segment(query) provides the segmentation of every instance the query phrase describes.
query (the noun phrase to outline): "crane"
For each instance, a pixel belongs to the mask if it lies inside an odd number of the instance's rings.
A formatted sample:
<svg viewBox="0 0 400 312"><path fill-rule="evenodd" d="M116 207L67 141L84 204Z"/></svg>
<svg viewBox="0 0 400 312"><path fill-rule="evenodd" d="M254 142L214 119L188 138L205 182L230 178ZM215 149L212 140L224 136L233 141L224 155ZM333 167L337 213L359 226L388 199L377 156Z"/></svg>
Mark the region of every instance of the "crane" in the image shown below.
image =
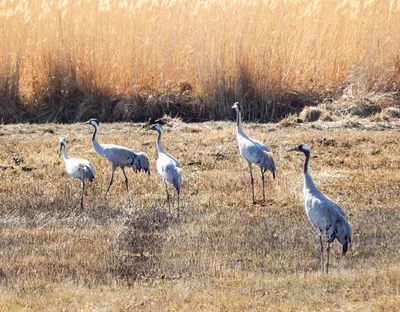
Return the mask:
<svg viewBox="0 0 400 312"><path fill-rule="evenodd" d="M322 233L325 234L327 241L327 246L326 250L327 254L327 259L325 267L326 273L328 273L329 265L329 257L330 245L336 238L342 246L342 257L346 254L351 244L352 228L347 219L346 213L344 211L339 205L320 191L314 183L308 168L311 150L308 144L300 144L300 145L288 151L295 151L305 153L304 172L304 186L303 191L306 214L319 235L321 259L321 267L323 272L324 270Z"/></svg>
<svg viewBox="0 0 400 312"><path fill-rule="evenodd" d="M98 143L97 139L99 127L99 123L97 119L91 119L83 124L89 124L94 127L94 131L92 139L92 145L97 152L111 163L111 177L105 194L105 198L113 182L114 173L117 168L121 168L125 178L126 191L129 193L128 183L128 179L125 171L125 167L131 167L135 173L142 171L147 172L150 176L149 159L146 153L140 152L134 152L126 147L110 144L102 144Z"/></svg>
<svg viewBox="0 0 400 312"><path fill-rule="evenodd" d="M84 196L85 184L85 180L93 181L95 177L95 173L94 169L92 165L88 160L80 158L69 158L67 152L67 141L63 138L59 140L60 146L60 151L63 150L63 154L65 165L66 170L69 175L74 178L81 180L82 186L82 192L80 200L80 207L82 212L84 209L83 200Z"/></svg>
<svg viewBox="0 0 400 312"><path fill-rule="evenodd" d="M271 171L274 179L276 170L274 158L272 153L269 148L260 142L247 136L243 131L241 125L241 112L242 108L238 101L232 107L232 109L236 109L237 115L236 121L237 125L237 139L240 153L246 161L250 172L250 179L252 188L253 204L255 204L254 191L254 181L252 171L252 163L260 167L261 173L262 184L263 192L263 202L265 202L264 174L267 170Z"/></svg>
<svg viewBox="0 0 400 312"><path fill-rule="evenodd" d="M181 166L177 159L172 156L163 149L161 142L163 131L162 124L164 124L163 120L159 120L155 121L151 120L148 122L153 124L150 129L154 130L158 132L157 145L158 154L157 165L157 171L162 178L164 182L166 191L169 208L170 213L170 200L168 188L168 184L172 184L176 190L177 196L178 205L177 210L177 215L179 219L179 208L180 192L182 184L182 172Z"/></svg>

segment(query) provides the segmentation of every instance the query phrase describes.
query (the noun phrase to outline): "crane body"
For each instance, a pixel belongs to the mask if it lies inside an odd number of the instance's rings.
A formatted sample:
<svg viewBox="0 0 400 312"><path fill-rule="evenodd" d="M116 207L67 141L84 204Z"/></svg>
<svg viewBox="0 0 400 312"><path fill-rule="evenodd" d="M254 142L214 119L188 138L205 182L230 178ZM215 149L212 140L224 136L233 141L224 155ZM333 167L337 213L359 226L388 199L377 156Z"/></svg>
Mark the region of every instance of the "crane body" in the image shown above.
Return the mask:
<svg viewBox="0 0 400 312"><path fill-rule="evenodd" d="M275 179L276 168L274 158L272 153L268 147L262 143L258 141L247 136L244 132L241 126L241 111L242 109L240 104L237 102L231 107L237 111L237 139L240 153L246 161L249 169L250 175L250 180L252 188L252 192L253 204L255 204L254 189L254 180L252 172L252 165L255 164L260 168L261 174L263 193L263 202L265 202L265 182L264 175L266 171L271 171L274 179Z"/></svg>
<svg viewBox="0 0 400 312"><path fill-rule="evenodd" d="M322 270L324 270L322 234L325 234L327 241L327 260L325 265L325 269L328 274L329 267L329 259L330 243L332 243L336 238L342 246L342 257L346 254L351 244L352 229L347 219L346 213L344 211L339 205L319 190L312 179L308 166L309 162L311 149L307 144L302 144L297 147L289 150L290 151L304 152L306 158L304 164L304 185L303 190L305 210L308 218L311 222L318 233L320 243L321 263Z"/></svg>
<svg viewBox="0 0 400 312"><path fill-rule="evenodd" d="M95 178L95 173L94 169L92 165L88 160L80 158L69 158L67 152L67 141L64 139L60 139L60 150L63 150L63 156L67 173L72 177L80 180L82 184L82 191L80 201L80 205L82 212L84 209L83 200L84 196L85 184L85 180L89 180L91 183Z"/></svg>
<svg viewBox="0 0 400 312"><path fill-rule="evenodd" d="M172 184L175 189L177 193L178 208L178 218L179 216L179 209L180 193L182 185L182 178L183 172L180 164L177 159L165 151L162 146L161 141L163 130L162 126L158 123L154 123L150 129L154 130L158 132L157 145L158 154L157 165L157 171L162 178L164 182L166 190L168 204L170 210L170 200L168 188L168 184Z"/></svg>
<svg viewBox="0 0 400 312"><path fill-rule="evenodd" d="M111 144L100 144L97 140L99 126L99 122L95 119L91 119L84 124L90 124L94 127L94 131L92 139L92 144L95 150L102 156L110 162L112 171L110 181L106 191L105 196L107 196L109 190L113 182L114 173L117 168L121 168L125 178L126 191L129 193L128 180L125 170L125 167L131 167L134 172L138 172L142 171L146 172L150 175L149 159L146 153L140 152L136 153L128 148L122 146Z"/></svg>

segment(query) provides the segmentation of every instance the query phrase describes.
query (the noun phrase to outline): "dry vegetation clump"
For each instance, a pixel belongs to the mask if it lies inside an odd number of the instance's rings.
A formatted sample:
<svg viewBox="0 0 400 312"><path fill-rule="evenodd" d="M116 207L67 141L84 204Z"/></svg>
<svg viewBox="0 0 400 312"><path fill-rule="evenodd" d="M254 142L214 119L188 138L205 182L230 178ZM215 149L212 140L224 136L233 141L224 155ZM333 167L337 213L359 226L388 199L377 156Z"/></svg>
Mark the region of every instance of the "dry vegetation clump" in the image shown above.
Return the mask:
<svg viewBox="0 0 400 312"><path fill-rule="evenodd" d="M303 122L304 121L295 115L292 114L280 120L278 124L281 127L292 127L298 124Z"/></svg>
<svg viewBox="0 0 400 312"><path fill-rule="evenodd" d="M312 103L320 102L329 94L337 94L335 100L355 85L361 97L372 93L391 93L397 99L399 86L400 11L397 2L375 1L338 1L322 0L315 3L308 1L213 1L179 0L156 1L92 0L79 1L3 0L0 7L0 25L3 32L0 47L0 114L2 123L23 122L73 122L95 117L105 121L146 121L150 116L167 114L193 121L224 119L230 116L230 104L238 100L246 105L246 120L272 121L298 112L313 98Z"/></svg>
<svg viewBox="0 0 400 312"><path fill-rule="evenodd" d="M393 118L400 118L400 108L398 107L387 107L389 108L385 108L383 112L389 116Z"/></svg>
<svg viewBox="0 0 400 312"><path fill-rule="evenodd" d="M338 117L337 116L330 112L325 112L321 115L320 120L327 122L330 122L338 120Z"/></svg>
<svg viewBox="0 0 400 312"><path fill-rule="evenodd" d="M25 309L35 311L88 310L250 310L261 309L314 311L327 309L352 310L398 310L400 272L398 261L400 246L400 203L398 159L400 152L399 122L382 122L386 128L370 128L366 120L354 121L345 128L341 122L323 123L319 129L319 123L302 123L293 128L267 124L244 124L248 135L266 143L272 150L277 164L277 180L266 175L266 205L251 205L251 190L247 167L239 155L233 122L208 122L190 125L170 117L163 140L163 146L181 161L184 174L180 219L169 215L164 186L155 169L157 155L154 134L142 128L143 124L103 124L100 141L122 145L146 152L150 156L152 172L150 176L127 171L130 183L130 195L126 195L122 172L118 171L107 199L103 197L110 173L109 166L91 147L92 129L81 124L9 125L0 127L0 190L0 310L8 311ZM304 142L312 146L311 172L316 183L324 193L337 201L347 212L353 228L353 245L345 258L341 258L338 243L332 244L331 259L332 269L328 277L320 272L319 247L316 234L305 214L301 192L303 155L286 153L287 149ZM58 149L58 140L61 136L70 138L69 155L89 159L94 165L97 176L95 182L87 187L84 213L79 213L80 183L67 175ZM254 172L256 197L261 195L260 177ZM19 166L12 160L13 156L24 159ZM31 171L23 171L22 166L32 167Z"/></svg>
<svg viewBox="0 0 400 312"><path fill-rule="evenodd" d="M301 112L299 115L299 118L305 122L313 122L319 120L321 115L323 114L323 112L320 108L316 107L310 107L306 106Z"/></svg>
<svg viewBox="0 0 400 312"><path fill-rule="evenodd" d="M335 108L335 113L342 116L357 116L363 118L369 117L382 111L382 109L378 104L370 103L369 101L365 101L361 100L362 101L349 102L345 102L338 104Z"/></svg>
<svg viewBox="0 0 400 312"><path fill-rule="evenodd" d="M384 112L379 112L381 113L377 113L369 117L369 120L373 122L380 121L390 121L391 119L390 115Z"/></svg>

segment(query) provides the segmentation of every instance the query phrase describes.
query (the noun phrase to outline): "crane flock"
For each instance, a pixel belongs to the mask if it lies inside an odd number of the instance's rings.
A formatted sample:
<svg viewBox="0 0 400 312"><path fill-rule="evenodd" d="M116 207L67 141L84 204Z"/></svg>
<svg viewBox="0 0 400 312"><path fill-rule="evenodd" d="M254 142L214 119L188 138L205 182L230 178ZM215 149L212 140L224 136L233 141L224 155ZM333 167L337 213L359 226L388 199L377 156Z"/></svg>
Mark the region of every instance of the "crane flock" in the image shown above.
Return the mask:
<svg viewBox="0 0 400 312"><path fill-rule="evenodd" d="M307 216L319 235L321 267L328 274L330 244L336 239L342 246L342 255L344 256L351 244L352 228L343 209L336 203L321 192L315 184L309 171L309 164L311 149L307 144L302 144L289 150L300 152L305 155L304 170L304 186L303 190L305 211ZM246 135L242 128L241 118L242 108L237 101L232 107L236 112L236 134L240 154L245 160L249 169L253 204L256 204L254 193L254 181L252 171L252 164L260 167L263 193L263 202L265 202L264 175L266 171L270 171L275 180L276 167L272 151L264 144ZM94 128L92 139L92 145L98 154L107 159L111 166L111 177L104 196L106 196L113 182L114 173L117 168L121 168L125 178L126 190L129 194L128 180L124 167L130 167L135 172L143 171L150 175L149 157L144 152L134 152L126 147L110 144L101 144L97 141L99 122L95 119L91 119L84 124L91 124ZM164 150L161 142L165 123L162 119L154 120L150 118L146 130L155 130L158 134L156 145L158 153L156 168L164 183L166 192L169 210L171 214L171 207L168 187L169 183L175 188L177 196L177 215L179 219L179 209L183 170L178 160ZM82 184L81 205L81 210L84 210L83 201L85 186L85 180L93 181L95 177L94 169L90 162L84 159L76 158L68 158L67 151L67 143L65 139L60 139L60 146L63 150L66 170L71 177L80 179ZM326 250L327 256L326 263L324 264L322 235L326 236L327 246Z"/></svg>

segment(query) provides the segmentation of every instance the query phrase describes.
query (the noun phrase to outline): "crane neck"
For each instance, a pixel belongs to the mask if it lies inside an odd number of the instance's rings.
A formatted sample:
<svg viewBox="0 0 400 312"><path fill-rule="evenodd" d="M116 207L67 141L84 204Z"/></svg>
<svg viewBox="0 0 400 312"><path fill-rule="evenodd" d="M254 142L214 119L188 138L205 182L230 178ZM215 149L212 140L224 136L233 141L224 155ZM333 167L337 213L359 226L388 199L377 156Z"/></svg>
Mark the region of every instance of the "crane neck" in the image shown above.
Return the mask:
<svg viewBox="0 0 400 312"><path fill-rule="evenodd" d="M94 129L94 132L92 137L92 141L97 141L98 131L98 127L97 125L93 125Z"/></svg>
<svg viewBox="0 0 400 312"><path fill-rule="evenodd" d="M309 166L310 152L308 151L304 151L305 156L304 169L304 174L310 173L309 172Z"/></svg>
<svg viewBox="0 0 400 312"><path fill-rule="evenodd" d="M157 147L158 153L165 153L164 149L163 149L161 141L162 137L162 133L163 135L162 131L157 130L158 134L157 143Z"/></svg>
<svg viewBox="0 0 400 312"><path fill-rule="evenodd" d="M242 127L241 113L238 109L237 112L236 122L237 126L237 135L239 135L247 137L245 133L243 132Z"/></svg>
<svg viewBox="0 0 400 312"><path fill-rule="evenodd" d="M63 154L64 160L67 160L69 158L67 152L67 145L65 144L63 144Z"/></svg>
<svg viewBox="0 0 400 312"><path fill-rule="evenodd" d="M304 168L304 176L305 188L306 188L313 192L314 190L317 191L318 191L318 189L315 184L309 171L309 167L310 153L309 151L305 151L304 153L306 158L305 157Z"/></svg>
<svg viewBox="0 0 400 312"><path fill-rule="evenodd" d="M97 125L93 125L94 129L94 132L92 138L92 145L97 152L102 155L103 155L103 150L102 146L98 143L97 139L98 135L98 130L99 130Z"/></svg>

